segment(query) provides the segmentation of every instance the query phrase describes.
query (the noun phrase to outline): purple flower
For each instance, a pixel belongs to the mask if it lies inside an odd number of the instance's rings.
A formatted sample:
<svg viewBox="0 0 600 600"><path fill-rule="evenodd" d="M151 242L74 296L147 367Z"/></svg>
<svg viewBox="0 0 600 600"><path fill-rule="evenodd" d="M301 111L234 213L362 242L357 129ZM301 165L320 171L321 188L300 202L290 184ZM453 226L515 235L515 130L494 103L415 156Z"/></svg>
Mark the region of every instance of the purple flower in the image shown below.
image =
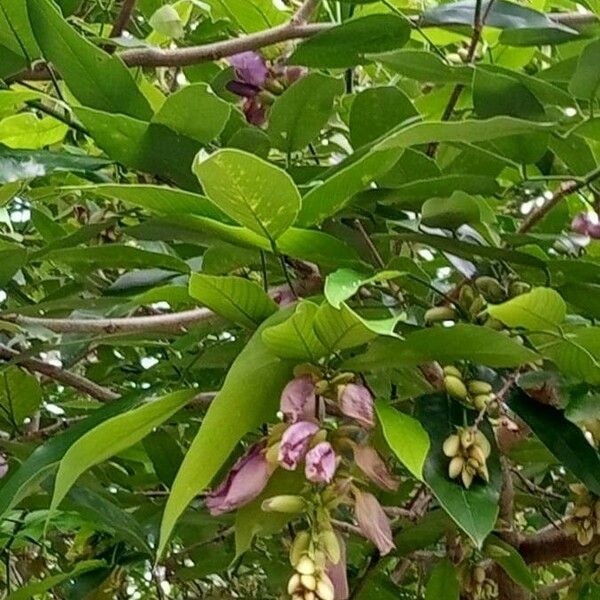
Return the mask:
<svg viewBox="0 0 600 600"><path fill-rule="evenodd" d="M375 449L369 446L359 446L357 445L353 447L354 453L354 459L356 464L367 477L377 485L383 489L389 491L396 491L400 481L390 472L386 464Z"/></svg>
<svg viewBox="0 0 600 600"><path fill-rule="evenodd" d="M281 395L280 408L286 418L289 422L294 423L300 420L309 420L315 418L316 402L315 386L310 376L302 376L294 379L287 384Z"/></svg>
<svg viewBox="0 0 600 600"><path fill-rule="evenodd" d="M248 503L259 495L266 486L272 471L265 458L263 451L265 443L260 443L251 447L234 465L223 482L208 494L205 501L211 515L216 516L233 510Z"/></svg>
<svg viewBox="0 0 600 600"><path fill-rule="evenodd" d="M329 442L324 441L319 443L306 454L305 463L305 475L308 480L317 483L329 483L333 478L336 468L336 456Z"/></svg>
<svg viewBox="0 0 600 600"><path fill-rule="evenodd" d="M314 423L305 421L300 421L287 428L282 437L279 448L278 459L280 466L287 470L294 470L307 452L311 439L319 429L318 425Z"/></svg>
<svg viewBox="0 0 600 600"><path fill-rule="evenodd" d="M340 406L342 413L358 422L366 428L370 428L374 427L374 420L373 399L371 393L364 385L358 384L348 384L341 387L338 394Z"/></svg>
<svg viewBox="0 0 600 600"><path fill-rule="evenodd" d="M595 221L589 213L578 213L573 219L571 223L571 230L582 235L586 235L594 239L600 239L600 224L595 222Z"/></svg>
<svg viewBox="0 0 600 600"><path fill-rule="evenodd" d="M2 478L8 473L9 467L6 456L4 454L0 454L0 478Z"/></svg>
<svg viewBox="0 0 600 600"><path fill-rule="evenodd" d="M349 588L347 579L346 550L344 539L340 534L336 532L336 535L340 550L340 559L337 563L327 562L326 567L326 571L333 585L335 592L335 600L347 600L349 597Z"/></svg>
<svg viewBox="0 0 600 600"><path fill-rule="evenodd" d="M263 88L267 80L269 72L263 57L258 53L251 51L246 51L232 56L228 59L230 63L234 68L238 80L259 89Z"/></svg>
<svg viewBox="0 0 600 600"><path fill-rule="evenodd" d="M374 495L358 490L354 490L355 502L355 513L358 525L364 536L372 542L378 549L381 555L386 555L395 547L390 524L388 519L380 504Z"/></svg>

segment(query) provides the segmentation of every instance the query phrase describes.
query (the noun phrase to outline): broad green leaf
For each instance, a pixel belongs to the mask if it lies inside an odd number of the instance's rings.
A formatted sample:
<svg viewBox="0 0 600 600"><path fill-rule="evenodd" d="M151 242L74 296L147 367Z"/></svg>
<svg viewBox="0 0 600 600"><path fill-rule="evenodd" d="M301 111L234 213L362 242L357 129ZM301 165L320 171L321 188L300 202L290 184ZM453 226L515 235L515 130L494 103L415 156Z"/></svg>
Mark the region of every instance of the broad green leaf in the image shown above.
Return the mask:
<svg viewBox="0 0 600 600"><path fill-rule="evenodd" d="M193 391L183 390L148 401L139 407L125 413L114 416L106 420L81 436L71 445L60 460L50 510L55 510L81 474L93 466L130 447L141 440L156 427L164 422L185 405L193 395Z"/></svg>
<svg viewBox="0 0 600 600"><path fill-rule="evenodd" d="M91 135L98 146L112 159L130 168L161 176L164 180L172 181L181 187L191 190L198 190L199 186L191 170L194 158L200 148L200 143L185 136L180 135L163 125L144 121L122 114L114 114L84 107L76 107L74 111Z"/></svg>
<svg viewBox="0 0 600 600"><path fill-rule="evenodd" d="M74 442L86 433L105 421L109 420L115 416L128 412L141 403L140 392L127 396L97 410L81 422L73 424L68 430L52 438L40 446L15 470L11 472L0 489L0 516L5 514L38 488L39 484L55 469L64 455Z"/></svg>
<svg viewBox="0 0 600 600"><path fill-rule="evenodd" d="M386 133L399 124L418 115L413 104L406 94L396 87L390 86L386 87L373 87L360 92L352 102L349 119L350 138L355 149L375 140Z"/></svg>
<svg viewBox="0 0 600 600"><path fill-rule="evenodd" d="M390 51L400 48L406 44L410 35L410 26L407 20L394 15L387 14L375 14L351 20L322 32L299 44L289 60L289 64L297 64L313 67L340 68L351 67L368 62L364 55Z"/></svg>
<svg viewBox="0 0 600 600"><path fill-rule="evenodd" d="M117 55L109 55L76 32L63 18L50 0L27 0L27 6L32 29L44 56L64 79L69 89L81 104L99 110L127 115L141 119L149 119L152 115L151 107L137 86L130 72Z"/></svg>
<svg viewBox="0 0 600 600"><path fill-rule="evenodd" d="M301 197L291 177L285 172L273 165L253 155L238 150L222 149L208 157L199 155L194 162L193 170L203 187L206 194L215 205L237 222L274 243L293 223L301 207Z"/></svg>
<svg viewBox="0 0 600 600"><path fill-rule="evenodd" d="M569 40L576 36L577 32L552 20L545 14L524 6L504 0L497 0L489 8L490 0L482 2L481 8L483 14L487 14L486 25L504 30L500 40L504 43L519 45L537 45L555 43ZM461 0L439 5L425 11L422 16L423 23L430 25L463 25L470 26L474 23L475 0Z"/></svg>
<svg viewBox="0 0 600 600"><path fill-rule="evenodd" d="M378 340L363 354L347 361L344 368L360 368L376 370L399 366L417 365L429 361L436 360L443 364L447 364L461 360L465 360L494 367L513 367L529 363L539 359L539 355L521 345L498 331L485 327L469 324L458 324L452 327L435 327L419 330L406 335L406 340Z"/></svg>
<svg viewBox="0 0 600 600"><path fill-rule="evenodd" d="M600 458L594 448L589 444L580 428L575 425L564 416L564 412L548 405L537 402L520 389L515 389L509 398L509 406L518 416L522 418L551 453L595 494L600 494Z"/></svg>
<svg viewBox="0 0 600 600"><path fill-rule="evenodd" d="M166 486L170 488L183 459L183 453L178 443L170 433L163 429L158 429L149 434L143 441L143 445L152 463L155 472L157 476Z"/></svg>
<svg viewBox="0 0 600 600"><path fill-rule="evenodd" d="M338 310L328 303L324 303L319 308L315 317L314 327L317 336L324 346L331 352L335 352L361 345L373 339L379 335L390 336L395 336L394 331L398 318L391 318L380 320L368 320L362 318L345 304L341 305Z"/></svg>
<svg viewBox="0 0 600 600"><path fill-rule="evenodd" d="M277 310L277 305L257 283L240 277L232 276L214 276L201 273L193 273L190 278L188 294L218 314L233 322L248 328L253 329Z"/></svg>
<svg viewBox="0 0 600 600"><path fill-rule="evenodd" d="M20 268L26 264L28 257L27 252L24 248L17 247L5 250L0 250L0 285L5 285L10 281Z"/></svg>
<svg viewBox="0 0 600 600"><path fill-rule="evenodd" d="M576 97L586 100L593 101L600 89L600 75L598 67L600 59L600 40L595 40L586 46L580 54L576 69L569 84L569 91Z"/></svg>
<svg viewBox="0 0 600 600"><path fill-rule="evenodd" d="M202 143L210 142L222 132L229 118L231 109L229 104L217 96L206 84L198 83L184 87L168 97L158 112L152 117L152 122L164 125L177 133Z"/></svg>
<svg viewBox="0 0 600 600"><path fill-rule="evenodd" d="M44 596L49 591L56 586L69 581L84 573L105 567L107 563L103 560L88 560L76 563L74 568L69 571L48 576L41 580L23 586L8 595L7 600L28 600Z"/></svg>
<svg viewBox="0 0 600 600"><path fill-rule="evenodd" d="M133 184L128 185L106 184L89 185L78 188L72 187L62 188L67 192L75 189L84 192L90 191L99 195L120 200L128 204L141 207L160 214L181 216L196 215L220 221L227 221L227 216L221 211L209 200L204 196L183 190L165 186Z"/></svg>
<svg viewBox="0 0 600 600"><path fill-rule="evenodd" d="M286 513L264 512L261 507L264 500L277 495L286 494L296 494L300 493L305 483L302 472L278 469L271 477L265 489L256 499L242 507L236 512L235 532L236 555L239 556L250 549L253 538L257 535L265 536L276 534L292 519L298 515Z"/></svg>
<svg viewBox="0 0 600 600"><path fill-rule="evenodd" d="M394 454L413 476L420 480L423 480L423 467L430 448L430 442L429 437L419 421L408 415L395 409L386 402L380 400L376 401L376 412L383 431L383 435Z"/></svg>
<svg viewBox="0 0 600 600"><path fill-rule="evenodd" d="M156 10L147 22L154 30L157 33L172 39L178 39L183 37L185 33L184 25L180 16L176 9L171 4L165 4Z"/></svg>
<svg viewBox="0 0 600 600"><path fill-rule="evenodd" d="M514 547L495 536L491 535L487 539L483 550L485 554L499 564L506 573L518 584L532 593L535 589L535 582L532 574L527 565L522 557Z"/></svg>
<svg viewBox="0 0 600 600"><path fill-rule="evenodd" d="M269 114L269 120L268 133L275 147L288 154L303 149L318 136L321 130L326 124L332 112L335 98L343 93L344 87L342 79L330 77L319 73L311 73L296 81L280 96L276 99Z"/></svg>
<svg viewBox="0 0 600 600"><path fill-rule="evenodd" d="M488 119L455 122L429 121L410 125L393 132L375 146L374 150L383 150L391 148L401 148L421 144L426 144L433 141L442 142L460 142L467 143L480 142L525 133L548 130L552 125L503 116L499 116Z"/></svg>
<svg viewBox="0 0 600 600"><path fill-rule="evenodd" d="M411 79L424 82L443 83L458 83L466 85L470 84L473 76L473 69L468 66L450 66L433 52L410 49L403 49L398 51L372 55L367 55L370 59L380 62L394 71Z"/></svg>
<svg viewBox="0 0 600 600"><path fill-rule="evenodd" d="M454 528L454 524L444 511L440 509L434 509L424 515L422 519L399 530L394 536L394 542L396 546L395 554L398 556L406 556L418 550L424 549L433 545L441 539L446 533L450 533Z"/></svg>
<svg viewBox="0 0 600 600"><path fill-rule="evenodd" d="M292 358L316 363L318 359L326 355L328 351L319 340L313 328L318 306L311 302L305 300L297 304L294 313L283 322L264 329L262 336L263 343L275 354L283 358Z"/></svg>
<svg viewBox="0 0 600 600"><path fill-rule="evenodd" d="M161 526L158 554L162 556L177 520L194 497L208 486L244 435L260 426L264 422L273 418L277 410L281 390L292 377L293 363L279 359L262 343L262 330L280 322L289 316L290 310L283 310L276 313L261 325L234 362L217 397L212 401L199 430L186 455L175 480L166 505Z"/></svg>
<svg viewBox="0 0 600 600"><path fill-rule="evenodd" d="M39 149L60 142L64 137L68 130L68 126L51 117L38 118L33 113L22 113L10 116L0 121L0 143L12 148L35 149Z"/></svg>
<svg viewBox="0 0 600 600"><path fill-rule="evenodd" d="M78 155L62 152L15 150L0 145L0 184L37 178L57 172L64 172L83 173L96 171L111 164L110 160L82 155Z"/></svg>
<svg viewBox="0 0 600 600"><path fill-rule="evenodd" d="M106 244L108 245L68 248L53 250L45 255L45 259L72 266L89 271L105 268L146 268L150 266L162 268L185 273L189 271L189 266L181 259L173 255L150 251L132 246L117 244Z"/></svg>
<svg viewBox="0 0 600 600"><path fill-rule="evenodd" d="M39 407L42 401L42 389L36 377L15 366L11 366L0 372L0 419L19 431L22 427L26 417L31 417Z"/></svg>
<svg viewBox="0 0 600 600"><path fill-rule="evenodd" d="M443 508L456 523L473 541L477 547L481 548L485 540L494 527L498 514L498 505L502 483L500 463L495 448L487 461L490 478L489 484L476 479L468 490L458 480L451 480L448 475L449 459L444 455L442 448L444 440L455 431L455 425L463 425L463 408L448 398L445 393L419 397L417 404L417 416L429 434L431 441L431 449L424 468L425 480ZM491 428L486 426L481 429L493 446L494 436Z"/></svg>
<svg viewBox="0 0 600 600"><path fill-rule="evenodd" d="M476 114L483 118L493 117L499 115L506 115L519 118L536 120L544 117L545 112L543 107L536 97L518 78L498 73L492 73L479 68L475 73L473 81L473 103Z"/></svg>
<svg viewBox="0 0 600 600"><path fill-rule="evenodd" d="M384 271L371 276L360 273L351 269L342 268L327 276L325 283L324 292L326 299L334 308L339 309L343 302L350 298L363 286L372 283L393 279L403 274L398 271Z"/></svg>
<svg viewBox="0 0 600 600"><path fill-rule="evenodd" d="M564 301L556 291L550 288L544 288L538 287L525 294L520 295L501 304L488 306L488 314L510 327L519 327L530 330L539 330L555 329L564 321L566 314L566 306Z"/></svg>
<svg viewBox="0 0 600 600"><path fill-rule="evenodd" d="M432 198L428 200L423 204L421 222L428 227L435 227L447 229L456 229L464 224L476 224L481 223L482 217L479 203L473 197L461 192L456 192L449 198Z"/></svg>
<svg viewBox="0 0 600 600"><path fill-rule="evenodd" d="M438 600L442 598L445 600L458 600L460 595L460 588L458 578L457 568L449 559L445 558L436 564L431 571L425 589L425 600Z"/></svg>
<svg viewBox="0 0 600 600"><path fill-rule="evenodd" d="M355 194L369 186L376 178L389 170L396 163L402 152L395 148L381 152L369 149L362 153L358 152L347 159L338 166L331 169L324 174L323 179L302 198L302 207L298 216L297 224L301 226L309 226L318 224L326 218L340 211Z"/></svg>

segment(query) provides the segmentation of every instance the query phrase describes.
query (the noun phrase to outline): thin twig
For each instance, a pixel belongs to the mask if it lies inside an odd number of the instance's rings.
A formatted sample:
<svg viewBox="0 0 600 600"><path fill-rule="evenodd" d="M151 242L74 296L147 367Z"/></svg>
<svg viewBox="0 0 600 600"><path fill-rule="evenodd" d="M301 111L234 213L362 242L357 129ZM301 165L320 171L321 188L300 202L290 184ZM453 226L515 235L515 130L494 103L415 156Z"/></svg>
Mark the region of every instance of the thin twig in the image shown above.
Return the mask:
<svg viewBox="0 0 600 600"><path fill-rule="evenodd" d="M298 9L292 18L290 22L291 25L294 26L306 24L312 17L316 11L320 3L320 0L305 0Z"/></svg>
<svg viewBox="0 0 600 600"><path fill-rule="evenodd" d="M130 21L136 4L136 0L124 0L120 11L114 23L109 36L112 38L120 37L125 29L126 29Z"/></svg>

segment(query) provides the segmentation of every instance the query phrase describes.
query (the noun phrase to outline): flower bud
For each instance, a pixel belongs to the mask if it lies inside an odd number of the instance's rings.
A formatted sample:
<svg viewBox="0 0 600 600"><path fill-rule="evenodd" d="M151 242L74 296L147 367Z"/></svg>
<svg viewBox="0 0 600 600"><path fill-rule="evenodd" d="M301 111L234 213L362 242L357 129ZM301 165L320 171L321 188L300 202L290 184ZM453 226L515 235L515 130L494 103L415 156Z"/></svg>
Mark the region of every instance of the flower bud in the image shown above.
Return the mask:
<svg viewBox="0 0 600 600"><path fill-rule="evenodd" d="M448 473L450 478L453 479L457 478L461 473L463 469L465 460L459 456L455 456L451 461L449 465Z"/></svg>
<svg viewBox="0 0 600 600"><path fill-rule="evenodd" d="M531 290L531 286L525 282L519 281L513 281L509 286L508 292L510 298L513 298L523 294L527 293Z"/></svg>
<svg viewBox="0 0 600 600"><path fill-rule="evenodd" d="M424 321L427 323L432 323L441 321L452 320L456 320L456 314L453 308L446 306L437 306L439 307L434 307L427 310L424 315Z"/></svg>
<svg viewBox="0 0 600 600"><path fill-rule="evenodd" d="M486 457L481 449L478 445L474 445L469 448L469 455L476 460L479 465L484 465L486 462Z"/></svg>
<svg viewBox="0 0 600 600"><path fill-rule="evenodd" d="M451 375L458 378L458 379L462 379L462 375L459 369L451 365L447 366L443 368L443 373L446 375Z"/></svg>
<svg viewBox="0 0 600 600"><path fill-rule="evenodd" d="M486 458L490 456L491 450L491 446L489 441L481 431L477 430L475 434L475 442L481 449L483 453Z"/></svg>
<svg viewBox="0 0 600 600"><path fill-rule="evenodd" d="M474 475L466 468L464 468L462 472L462 482L465 488L469 489L472 483Z"/></svg>
<svg viewBox="0 0 600 600"><path fill-rule="evenodd" d="M295 568L297 572L301 575L313 575L316 569L314 561L308 556L304 555L298 562Z"/></svg>
<svg viewBox="0 0 600 600"><path fill-rule="evenodd" d="M281 395L280 404L280 409L286 418L290 423L294 423L300 420L311 420L315 418L316 404L317 400L315 392L315 385L310 376L306 375L294 379L286 385Z"/></svg>
<svg viewBox="0 0 600 600"><path fill-rule="evenodd" d="M307 531L298 532L291 545L289 556L291 565L295 567L309 548L311 537L310 533Z"/></svg>
<svg viewBox="0 0 600 600"><path fill-rule="evenodd" d="M319 533L319 544L324 549L328 559L336 565L340 559L340 546L337 537L334 531L329 529L330 530L324 530Z"/></svg>
<svg viewBox="0 0 600 600"><path fill-rule="evenodd" d="M305 421L300 421L291 425L284 433L281 440L278 456L278 461L281 467L287 470L294 470L307 452L312 437L319 429L318 425L314 423Z"/></svg>
<svg viewBox="0 0 600 600"><path fill-rule="evenodd" d="M381 555L386 555L395 547L390 524L388 519L378 501L374 495L357 490L354 492L355 498L355 514L360 528L364 536L372 542L378 548Z"/></svg>
<svg viewBox="0 0 600 600"><path fill-rule="evenodd" d="M329 442L320 442L306 454L305 463L305 475L308 480L317 483L329 483L333 478L336 468L336 456Z"/></svg>
<svg viewBox="0 0 600 600"><path fill-rule="evenodd" d="M294 573L291 577L288 582L287 590L289 594L292 594L298 590L301 590L301 587L300 574L296 573Z"/></svg>
<svg viewBox="0 0 600 600"><path fill-rule="evenodd" d="M399 485L399 481L389 470L387 466L375 449L370 446L358 445L353 446L355 463L364 474L373 482L384 490L393 491L397 490Z"/></svg>
<svg viewBox="0 0 600 600"><path fill-rule="evenodd" d="M264 512L294 513L301 512L306 508L306 502L301 496L293 495L281 495L273 497L264 500L261 507Z"/></svg>
<svg viewBox="0 0 600 600"><path fill-rule="evenodd" d="M313 591L316 589L317 581L316 582L316 577L313 575L301 575L301 578L300 578L302 586L308 590Z"/></svg>
<svg viewBox="0 0 600 600"><path fill-rule="evenodd" d="M363 385L350 383L338 388L338 396L340 408L344 415L353 419L368 429L374 427L374 416L373 399L369 390Z"/></svg>
<svg viewBox="0 0 600 600"><path fill-rule="evenodd" d="M468 448L475 442L476 438L476 432L471 428L464 428L460 435L460 442L463 448Z"/></svg>
<svg viewBox="0 0 600 600"><path fill-rule="evenodd" d="M490 396L486 394L479 394L473 398L473 405L476 409L480 411L484 409L488 404L490 400Z"/></svg>
<svg viewBox="0 0 600 600"><path fill-rule="evenodd" d="M465 385L461 379L452 375L446 375L444 378L444 386L448 394L453 397L462 400L466 399L467 395L467 389Z"/></svg>
<svg viewBox="0 0 600 600"><path fill-rule="evenodd" d="M443 452L447 457L452 458L458 454L460 450L461 441L459 435L453 434L446 439L443 444Z"/></svg>
<svg viewBox="0 0 600 600"><path fill-rule="evenodd" d="M480 276L475 281L475 285L482 295L490 302L500 302L504 300L505 294L504 290L498 280L492 277L486 276Z"/></svg>
<svg viewBox="0 0 600 600"><path fill-rule="evenodd" d="M335 596L335 590L333 584L327 575L323 573L317 583L316 592L317 596L322 600L334 600Z"/></svg>
<svg viewBox="0 0 600 600"><path fill-rule="evenodd" d="M476 566L473 572L473 576L474 580L478 583L482 583L485 581L486 577L486 573L484 568L480 566Z"/></svg>
<svg viewBox="0 0 600 600"><path fill-rule="evenodd" d="M467 385L469 393L476 395L483 394L489 394L492 390L492 386L488 382L477 380L470 380Z"/></svg>

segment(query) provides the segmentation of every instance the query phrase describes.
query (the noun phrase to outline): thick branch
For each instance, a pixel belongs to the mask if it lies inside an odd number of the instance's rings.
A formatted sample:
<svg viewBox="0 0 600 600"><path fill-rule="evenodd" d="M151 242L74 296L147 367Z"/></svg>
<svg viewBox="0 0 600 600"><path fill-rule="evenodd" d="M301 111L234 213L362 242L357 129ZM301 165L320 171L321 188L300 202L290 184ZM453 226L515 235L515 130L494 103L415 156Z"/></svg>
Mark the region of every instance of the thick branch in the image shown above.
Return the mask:
<svg viewBox="0 0 600 600"><path fill-rule="evenodd" d="M53 380L65 385L76 389L92 397L101 401L108 401L120 398L118 394L107 388L97 384L86 378L62 369L56 366L37 359L21 355L18 351L11 349L4 345L0 345L0 358L12 361L20 365L31 372L36 372L44 375Z"/></svg>
<svg viewBox="0 0 600 600"><path fill-rule="evenodd" d="M110 33L110 37L112 38L121 36L123 32L127 27L132 16L136 2L136 0L124 0L120 11Z"/></svg>

